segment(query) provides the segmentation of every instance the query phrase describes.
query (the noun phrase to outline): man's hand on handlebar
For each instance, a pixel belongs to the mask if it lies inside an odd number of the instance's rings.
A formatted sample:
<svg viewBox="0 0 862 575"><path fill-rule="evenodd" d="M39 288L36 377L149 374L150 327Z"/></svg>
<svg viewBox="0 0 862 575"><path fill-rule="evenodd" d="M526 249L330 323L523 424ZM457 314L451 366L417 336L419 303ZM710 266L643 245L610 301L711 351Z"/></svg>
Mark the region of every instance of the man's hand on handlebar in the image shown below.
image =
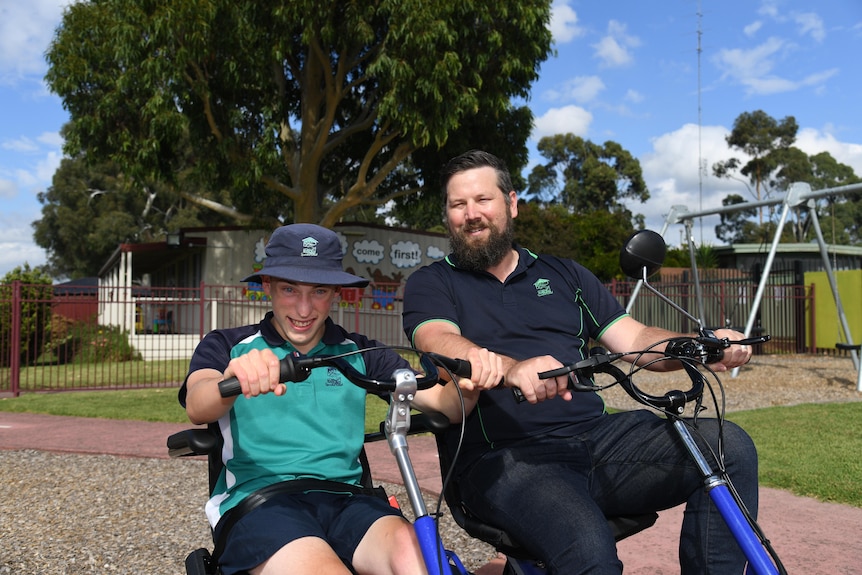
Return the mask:
<svg viewBox="0 0 862 575"><path fill-rule="evenodd" d="M465 358L469 363L471 367L471 374L469 378L459 378L458 383L460 387L466 391L479 391L493 388L498 386L501 382L504 376L503 357L485 348L473 347L468 350Z"/></svg>
<svg viewBox="0 0 862 575"><path fill-rule="evenodd" d="M563 367L563 364L553 357L547 355L531 358L523 361L517 362L510 366L506 373L506 383L508 387L517 387L526 401L532 404L559 396L566 401L572 400L572 393L568 385L568 375L563 375L546 379L539 379L538 374Z"/></svg>
<svg viewBox="0 0 862 575"><path fill-rule="evenodd" d="M287 392L285 384L279 382L280 376L280 366L278 357L269 349L259 350L254 349L241 356L232 359L224 373L224 378L236 377L242 388L242 394L246 397L252 397L272 392L279 397Z"/></svg>
<svg viewBox="0 0 862 575"><path fill-rule="evenodd" d="M743 345L733 344L723 350L723 356L721 360L709 366L716 372L723 372L744 365L750 361L752 354L752 349L750 345ZM714 332L717 339L725 339L731 342L745 339L743 334L734 330L728 329L719 329Z"/></svg>

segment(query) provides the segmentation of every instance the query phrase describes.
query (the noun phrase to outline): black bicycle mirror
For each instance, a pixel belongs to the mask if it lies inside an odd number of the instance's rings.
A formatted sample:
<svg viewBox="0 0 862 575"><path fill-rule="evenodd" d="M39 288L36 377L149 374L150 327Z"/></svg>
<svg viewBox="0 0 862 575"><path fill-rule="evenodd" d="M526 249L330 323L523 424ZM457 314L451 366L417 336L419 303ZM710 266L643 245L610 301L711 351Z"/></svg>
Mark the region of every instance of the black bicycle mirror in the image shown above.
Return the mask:
<svg viewBox="0 0 862 575"><path fill-rule="evenodd" d="M621 250L620 257L620 266L622 270L628 277L640 280L653 275L662 267L666 254L666 245L660 234L650 230L641 230L634 233L626 242ZM642 273L645 267L647 276Z"/></svg>

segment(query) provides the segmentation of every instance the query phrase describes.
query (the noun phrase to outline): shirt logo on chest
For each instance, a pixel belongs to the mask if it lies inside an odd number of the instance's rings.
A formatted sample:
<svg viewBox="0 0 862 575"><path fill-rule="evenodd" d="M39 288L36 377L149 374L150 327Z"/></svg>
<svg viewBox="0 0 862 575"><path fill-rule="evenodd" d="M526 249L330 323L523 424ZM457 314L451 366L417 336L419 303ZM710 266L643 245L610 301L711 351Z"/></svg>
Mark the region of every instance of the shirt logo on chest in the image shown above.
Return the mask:
<svg viewBox="0 0 862 575"><path fill-rule="evenodd" d="M338 369L332 366L328 366L326 376L326 386L342 386L342 380L341 375Z"/></svg>
<svg viewBox="0 0 862 575"><path fill-rule="evenodd" d="M548 279L540 278L533 284L536 290L537 296L541 297L554 294L550 286L550 282Z"/></svg>

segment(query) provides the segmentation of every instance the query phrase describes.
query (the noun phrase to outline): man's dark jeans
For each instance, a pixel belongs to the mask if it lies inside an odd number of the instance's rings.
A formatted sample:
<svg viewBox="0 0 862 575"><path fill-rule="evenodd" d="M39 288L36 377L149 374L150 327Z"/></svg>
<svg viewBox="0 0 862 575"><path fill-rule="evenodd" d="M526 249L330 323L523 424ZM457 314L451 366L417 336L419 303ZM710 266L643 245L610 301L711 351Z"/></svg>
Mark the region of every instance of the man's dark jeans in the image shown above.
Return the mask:
<svg viewBox="0 0 862 575"><path fill-rule="evenodd" d="M573 433L560 432L527 439L513 445L487 453L470 467L459 482L465 503L482 520L506 529L520 544L547 564L550 574L617 574L623 572L605 516L639 514L662 510L686 503L679 548L682 575L741 575L746 560L704 488L702 476L670 422L645 410L604 415L586 428L582 425ZM725 422L723 431L726 468L730 478L750 512L756 517L758 498L756 450L749 436L735 424ZM717 447L717 421L699 417L697 429L714 451ZM693 434L714 470L719 469L697 433Z"/></svg>

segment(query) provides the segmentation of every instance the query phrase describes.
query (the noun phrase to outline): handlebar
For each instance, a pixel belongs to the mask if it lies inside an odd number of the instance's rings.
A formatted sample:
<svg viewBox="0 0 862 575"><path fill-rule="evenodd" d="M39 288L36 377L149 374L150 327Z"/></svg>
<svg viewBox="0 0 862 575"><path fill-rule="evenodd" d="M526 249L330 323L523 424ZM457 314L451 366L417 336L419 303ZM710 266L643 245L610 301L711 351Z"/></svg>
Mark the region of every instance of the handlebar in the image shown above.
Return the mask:
<svg viewBox="0 0 862 575"><path fill-rule="evenodd" d="M717 338L710 332L705 329L701 336L693 337L681 337L669 339L664 352L652 352L648 350L642 352L610 353L599 347L591 349L589 358L552 370L539 373L538 378L545 379L569 374L569 388L578 391L597 391L609 386L599 387L592 381L595 373L606 373L615 380L611 385L618 384L635 400L643 404L660 409L681 413L686 404L698 400L702 396L706 379L697 366L722 360L724 349L733 345L757 345L769 340L771 336L761 336L734 341L724 338ZM646 353L660 353L661 357L653 361L672 360L679 361L691 381L691 386L687 391L671 390L660 396L647 394L633 383L631 375L612 363L626 355L641 355Z"/></svg>
<svg viewBox="0 0 862 575"><path fill-rule="evenodd" d="M346 361L343 356L325 356L303 357L296 355L289 355L280 360L280 383L305 381L309 376L313 368L324 366L336 367L352 384L374 393L385 393L395 391L396 383L395 377L381 380L371 378L361 373ZM470 377L471 367L468 361L450 358L436 354L420 353L420 364L424 372L423 376L417 378L417 389L427 389L438 383L439 379L437 364L462 377ZM241 386L236 377L230 377L218 383L220 395L226 398L242 394ZM354 353L362 353L362 349Z"/></svg>

